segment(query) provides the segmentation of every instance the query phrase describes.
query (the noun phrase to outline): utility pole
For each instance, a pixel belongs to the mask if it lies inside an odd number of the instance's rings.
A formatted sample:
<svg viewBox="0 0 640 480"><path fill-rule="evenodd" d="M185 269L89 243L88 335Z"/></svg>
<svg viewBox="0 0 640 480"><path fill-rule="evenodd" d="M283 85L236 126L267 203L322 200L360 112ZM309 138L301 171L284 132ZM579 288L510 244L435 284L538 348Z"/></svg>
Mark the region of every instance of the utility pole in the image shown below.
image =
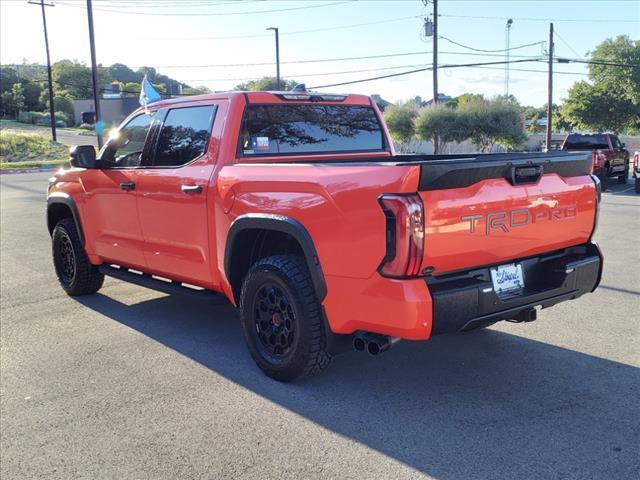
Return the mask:
<svg viewBox="0 0 640 480"><path fill-rule="evenodd" d="M438 4L438 0L433 0L433 74L433 104L438 105L438 75L437 71L438 63L438 9L437 11ZM439 154L439 140L437 136L433 140L433 154Z"/></svg>
<svg viewBox="0 0 640 480"><path fill-rule="evenodd" d="M437 70L438 62L438 12L437 8L438 4L438 0L433 0L433 103L436 104L438 103L438 74Z"/></svg>
<svg viewBox="0 0 640 480"><path fill-rule="evenodd" d="M94 33L92 7L92 0L87 0L87 8L90 43L91 61L92 73L93 93L95 108L95 124L98 143L98 147L102 148L102 133L99 128L99 122L101 118L98 87L98 75L96 61Z"/></svg>
<svg viewBox="0 0 640 480"><path fill-rule="evenodd" d="M270 27L266 29L275 31L275 37L276 59L276 71L277 75L276 76L277 90L280 90L281 86L280 77L280 70L279 47L279 29L275 27Z"/></svg>
<svg viewBox="0 0 640 480"><path fill-rule="evenodd" d="M49 99L52 139L55 143L57 141L56 124L55 114L54 97L52 79L52 74L50 57L48 39L47 25L46 22L45 6L55 6L52 4L45 4L43 0L31 1L28 3L42 6L41 7L44 32L45 44L47 64L48 86Z"/></svg>
<svg viewBox="0 0 640 480"><path fill-rule="evenodd" d="M552 127L552 111L553 89L553 58L554 48L553 35L554 37L553 29L554 31L553 23L550 23L549 38L548 61L548 100L547 117L546 140L546 151L550 151Z"/></svg>

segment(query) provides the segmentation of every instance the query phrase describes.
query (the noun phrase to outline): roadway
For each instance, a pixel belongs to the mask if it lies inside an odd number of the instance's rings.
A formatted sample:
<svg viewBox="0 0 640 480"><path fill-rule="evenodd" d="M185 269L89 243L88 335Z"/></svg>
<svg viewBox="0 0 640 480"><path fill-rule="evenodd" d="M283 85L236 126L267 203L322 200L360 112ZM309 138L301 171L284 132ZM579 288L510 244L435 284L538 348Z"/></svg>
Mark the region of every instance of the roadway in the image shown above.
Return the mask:
<svg viewBox="0 0 640 480"><path fill-rule="evenodd" d="M640 478L640 245L640 199L631 186L614 186L604 196L597 238L607 256L604 277L598 292L541 312L538 321L528 324L501 323L483 331L437 338L425 343L402 342L377 359L353 352L339 358L320 376L294 384L279 384L260 374L245 348L234 308L159 293L109 279L98 294L80 298L67 297L57 285L50 256L50 241L44 222L46 174L1 175L0 336L0 477L7 480L21 478L86 478L415 479L619 479Z"/></svg>

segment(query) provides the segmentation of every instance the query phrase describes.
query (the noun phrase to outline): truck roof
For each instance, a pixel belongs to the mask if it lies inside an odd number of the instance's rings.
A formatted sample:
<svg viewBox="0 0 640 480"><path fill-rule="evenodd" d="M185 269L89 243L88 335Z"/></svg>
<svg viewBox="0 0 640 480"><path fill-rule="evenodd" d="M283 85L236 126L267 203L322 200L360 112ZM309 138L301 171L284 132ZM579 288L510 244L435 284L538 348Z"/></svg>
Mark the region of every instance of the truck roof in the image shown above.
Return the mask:
<svg viewBox="0 0 640 480"><path fill-rule="evenodd" d="M231 100L233 97L244 96L248 103L285 103L294 102L298 103L313 102L354 105L372 105L372 100L368 96L356 94L338 94L321 92L305 91L296 92L292 91L230 91L226 92L218 92L199 95L192 95L158 101L153 104L153 106L159 106L172 105L196 101L217 100L224 99Z"/></svg>

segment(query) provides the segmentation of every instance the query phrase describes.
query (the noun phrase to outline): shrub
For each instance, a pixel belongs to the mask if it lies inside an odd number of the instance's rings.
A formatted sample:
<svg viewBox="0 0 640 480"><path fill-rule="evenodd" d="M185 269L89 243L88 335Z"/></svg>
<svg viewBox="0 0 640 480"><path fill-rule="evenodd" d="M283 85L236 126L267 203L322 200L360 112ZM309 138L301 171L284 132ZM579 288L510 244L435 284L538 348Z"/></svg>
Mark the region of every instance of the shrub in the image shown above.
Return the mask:
<svg viewBox="0 0 640 480"><path fill-rule="evenodd" d="M468 102L458 108L458 112L468 127L469 137L477 148L484 152L488 152L496 143L507 149L514 149L520 147L526 139L523 129L523 123L517 106L498 98L493 100L475 99Z"/></svg>
<svg viewBox="0 0 640 480"><path fill-rule="evenodd" d="M40 120L41 120L45 113L40 112L28 111L24 112L20 112L18 116L17 121L22 123L29 124L36 124Z"/></svg>
<svg viewBox="0 0 640 480"><path fill-rule="evenodd" d="M468 127L465 120L458 113L447 106L442 104L437 104L421 109L415 122L415 129L417 137L423 140L432 140L434 145L434 153L438 153L446 143L453 142L461 142L470 136Z"/></svg>
<svg viewBox="0 0 640 480"><path fill-rule="evenodd" d="M385 110L384 115L385 122L388 128L392 139L400 145L400 151L402 152L406 149L410 149L410 143L415 134L415 129L414 122L418 113L417 106L414 102L411 102L400 105L394 105L390 106Z"/></svg>
<svg viewBox="0 0 640 480"><path fill-rule="evenodd" d="M86 123L82 123L77 127L83 130L92 131L94 131L95 128L94 125Z"/></svg>

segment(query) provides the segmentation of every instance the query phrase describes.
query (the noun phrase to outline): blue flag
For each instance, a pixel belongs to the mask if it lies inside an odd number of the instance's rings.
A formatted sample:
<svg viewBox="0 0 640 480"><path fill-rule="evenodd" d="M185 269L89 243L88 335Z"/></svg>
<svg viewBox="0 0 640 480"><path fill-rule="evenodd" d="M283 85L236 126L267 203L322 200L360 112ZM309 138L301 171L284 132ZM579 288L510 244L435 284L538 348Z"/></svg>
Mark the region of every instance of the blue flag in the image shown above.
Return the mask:
<svg viewBox="0 0 640 480"><path fill-rule="evenodd" d="M149 104L157 101L161 99L161 95L157 92L153 86L148 80L147 75L145 75L142 82L140 94L139 99L139 104L143 106L147 106Z"/></svg>

